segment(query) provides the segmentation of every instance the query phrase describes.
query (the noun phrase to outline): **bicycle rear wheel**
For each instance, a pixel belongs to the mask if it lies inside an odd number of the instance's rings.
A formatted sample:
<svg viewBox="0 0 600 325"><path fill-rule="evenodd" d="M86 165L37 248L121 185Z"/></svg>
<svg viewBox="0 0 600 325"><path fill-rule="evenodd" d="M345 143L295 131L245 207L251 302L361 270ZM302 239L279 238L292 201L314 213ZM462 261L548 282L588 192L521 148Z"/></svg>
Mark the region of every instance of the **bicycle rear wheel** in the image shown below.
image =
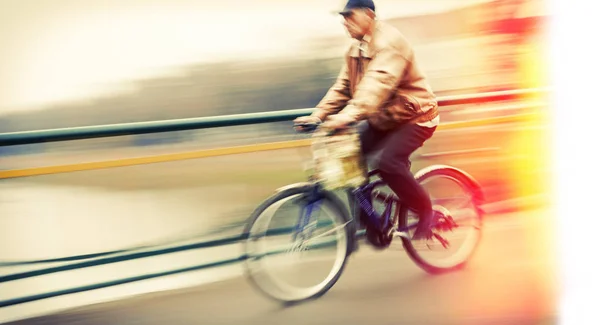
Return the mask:
<svg viewBox="0 0 600 325"><path fill-rule="evenodd" d="M432 166L417 173L415 177L430 195L434 211L436 226L433 230L435 237L428 240L412 240L415 228L411 229L408 233L408 238L402 237L403 246L411 259L420 267L428 273L435 274L447 272L463 268L474 253L480 242L483 222L483 211L481 207L483 199L481 189L474 179L461 170L448 166ZM405 209L399 219L399 227L402 228L418 223L418 216L413 212Z"/></svg>
<svg viewBox="0 0 600 325"><path fill-rule="evenodd" d="M246 274L252 284L268 297L286 303L298 302L319 297L328 291L338 280L346 264L347 258L351 251L355 229L353 222L348 216L339 199L329 192L315 191L315 187L307 185L288 188L271 196L252 213L245 232L248 236L245 245L246 260L245 265Z"/></svg>

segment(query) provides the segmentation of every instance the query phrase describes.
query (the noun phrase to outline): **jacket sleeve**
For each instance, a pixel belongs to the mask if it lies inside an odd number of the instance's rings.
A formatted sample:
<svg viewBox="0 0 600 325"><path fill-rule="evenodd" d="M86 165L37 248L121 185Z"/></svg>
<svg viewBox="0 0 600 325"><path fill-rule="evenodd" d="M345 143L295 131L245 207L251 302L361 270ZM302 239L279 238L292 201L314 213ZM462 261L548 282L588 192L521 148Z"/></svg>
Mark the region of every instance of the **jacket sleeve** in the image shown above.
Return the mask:
<svg viewBox="0 0 600 325"><path fill-rule="evenodd" d="M330 88L325 96L316 107L316 110L310 115L316 116L323 120L329 115L337 113L345 107L350 99L350 84L348 71L348 60L346 56L345 62L339 73L335 84Z"/></svg>
<svg viewBox="0 0 600 325"><path fill-rule="evenodd" d="M364 76L357 86L354 98L351 100L341 114L346 114L356 121L366 119L377 112L379 107L387 101L403 78L405 71L411 63L401 46L395 46L391 45L383 48L375 54L372 60L369 64Z"/></svg>

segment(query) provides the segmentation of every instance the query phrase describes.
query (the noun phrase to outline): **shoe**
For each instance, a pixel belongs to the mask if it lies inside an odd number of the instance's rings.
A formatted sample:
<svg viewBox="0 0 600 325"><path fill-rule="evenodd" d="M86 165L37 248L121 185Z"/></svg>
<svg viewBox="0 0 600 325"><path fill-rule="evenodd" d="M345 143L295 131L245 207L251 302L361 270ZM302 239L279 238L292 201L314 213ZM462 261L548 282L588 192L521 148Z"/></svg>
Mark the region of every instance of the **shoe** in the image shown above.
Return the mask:
<svg viewBox="0 0 600 325"><path fill-rule="evenodd" d="M432 211L429 215L425 217L421 216L420 217L416 230L412 237L412 240L432 239L433 235L433 231L432 230L433 226L432 222L434 218L435 212Z"/></svg>
<svg viewBox="0 0 600 325"><path fill-rule="evenodd" d="M423 229L419 227L417 227L417 229L413 235L412 240L420 240L424 239L428 240L433 238L433 231L430 229Z"/></svg>

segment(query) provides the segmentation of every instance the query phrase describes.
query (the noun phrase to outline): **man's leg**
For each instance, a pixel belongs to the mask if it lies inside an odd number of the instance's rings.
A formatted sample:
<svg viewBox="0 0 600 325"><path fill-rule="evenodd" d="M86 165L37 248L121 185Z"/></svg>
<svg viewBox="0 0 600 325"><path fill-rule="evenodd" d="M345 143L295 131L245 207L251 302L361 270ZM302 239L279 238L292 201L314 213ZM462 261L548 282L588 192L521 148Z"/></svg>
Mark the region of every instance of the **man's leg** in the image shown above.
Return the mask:
<svg viewBox="0 0 600 325"><path fill-rule="evenodd" d="M360 139L362 155L366 158L375 152L383 146L385 142L384 141L387 134L372 127L365 121L361 121L358 126L358 130ZM364 211L357 206L355 206L355 211L358 215L359 220L360 224L360 228L363 229L368 225L367 220L368 217Z"/></svg>
<svg viewBox="0 0 600 325"><path fill-rule="evenodd" d="M433 218L433 214L432 205L428 194L425 190L415 179L410 170L410 157L413 152L423 145L423 143L433 135L435 128L429 128L411 124L407 124L402 126L390 133L386 140L379 164L380 174L381 177L403 202L416 211L419 215L419 221L417 229L413 238L418 239L426 237L430 234L431 223Z"/></svg>
<svg viewBox="0 0 600 325"><path fill-rule="evenodd" d="M383 140L385 139L386 133L373 128L367 122L363 121L358 125L358 129L361 145L362 154L366 157L368 155L374 152L384 144Z"/></svg>

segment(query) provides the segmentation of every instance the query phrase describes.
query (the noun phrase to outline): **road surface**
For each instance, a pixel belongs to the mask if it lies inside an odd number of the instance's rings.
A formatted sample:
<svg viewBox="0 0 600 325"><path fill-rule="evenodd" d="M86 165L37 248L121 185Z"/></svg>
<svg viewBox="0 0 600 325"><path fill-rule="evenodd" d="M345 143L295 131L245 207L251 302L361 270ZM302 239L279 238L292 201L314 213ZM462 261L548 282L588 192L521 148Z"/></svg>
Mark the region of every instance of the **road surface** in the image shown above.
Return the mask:
<svg viewBox="0 0 600 325"><path fill-rule="evenodd" d="M383 252L373 250L363 244L357 254L351 258L344 274L332 290L320 299L291 307L283 307L261 296L241 276L206 285L184 289L149 294L124 300L84 307L43 317L10 323L16 325L59 324L63 325L122 324L150 325L217 324L387 324L556 324L557 288L553 241L553 216L548 208L491 218L486 226L484 239L474 258L465 270L440 276L430 276L415 266L397 244Z"/></svg>

